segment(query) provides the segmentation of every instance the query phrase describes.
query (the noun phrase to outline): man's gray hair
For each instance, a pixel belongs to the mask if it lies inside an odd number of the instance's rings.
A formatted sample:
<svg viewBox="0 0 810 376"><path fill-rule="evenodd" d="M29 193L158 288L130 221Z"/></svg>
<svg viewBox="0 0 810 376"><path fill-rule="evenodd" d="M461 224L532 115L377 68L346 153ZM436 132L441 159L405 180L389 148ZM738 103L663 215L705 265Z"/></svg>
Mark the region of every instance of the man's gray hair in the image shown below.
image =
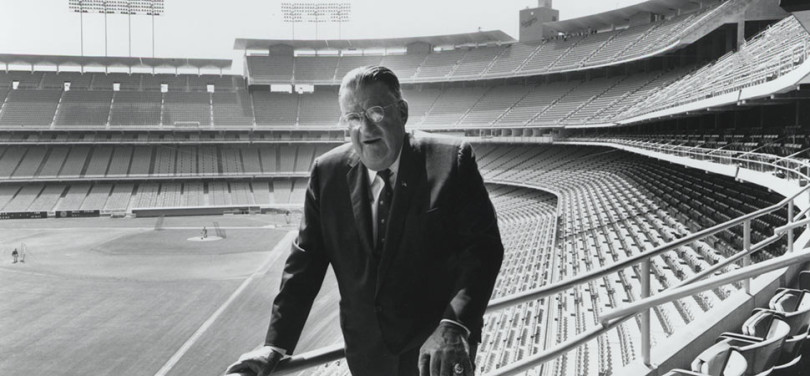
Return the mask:
<svg viewBox="0 0 810 376"><path fill-rule="evenodd" d="M354 91L361 86L366 86L376 82L380 82L386 85L390 92L397 100L401 100L402 96L399 81L395 73L390 69L386 67L377 65L370 65L356 68L348 72L343 79L338 93L340 98L348 90Z"/></svg>

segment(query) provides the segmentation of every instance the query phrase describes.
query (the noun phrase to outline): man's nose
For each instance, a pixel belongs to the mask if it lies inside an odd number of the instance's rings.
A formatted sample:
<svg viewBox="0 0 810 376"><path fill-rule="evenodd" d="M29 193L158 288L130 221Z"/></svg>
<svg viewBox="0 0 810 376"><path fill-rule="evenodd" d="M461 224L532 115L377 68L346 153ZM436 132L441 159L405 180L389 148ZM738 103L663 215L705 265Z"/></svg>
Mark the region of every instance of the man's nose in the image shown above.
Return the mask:
<svg viewBox="0 0 810 376"><path fill-rule="evenodd" d="M377 130L378 126L376 123L372 121L369 117L364 114L362 117L361 130L363 133L367 133L372 132Z"/></svg>

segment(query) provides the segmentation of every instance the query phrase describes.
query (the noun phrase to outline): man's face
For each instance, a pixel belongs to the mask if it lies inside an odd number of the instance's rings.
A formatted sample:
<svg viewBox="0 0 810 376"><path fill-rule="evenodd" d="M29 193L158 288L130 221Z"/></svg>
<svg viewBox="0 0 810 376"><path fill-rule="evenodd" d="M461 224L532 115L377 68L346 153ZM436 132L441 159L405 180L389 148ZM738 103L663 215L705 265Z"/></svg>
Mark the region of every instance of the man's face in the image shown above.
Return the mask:
<svg viewBox="0 0 810 376"><path fill-rule="evenodd" d="M377 82L367 85L362 85L354 90L347 90L339 99L342 114L357 113L361 114L359 126L353 127L349 125L350 136L353 147L364 165L371 170L379 171L390 167L399 155L405 136L405 125L408 115L408 105L404 100L398 101L385 84ZM366 110L376 106L383 107L384 113L383 119L376 123L363 114Z"/></svg>

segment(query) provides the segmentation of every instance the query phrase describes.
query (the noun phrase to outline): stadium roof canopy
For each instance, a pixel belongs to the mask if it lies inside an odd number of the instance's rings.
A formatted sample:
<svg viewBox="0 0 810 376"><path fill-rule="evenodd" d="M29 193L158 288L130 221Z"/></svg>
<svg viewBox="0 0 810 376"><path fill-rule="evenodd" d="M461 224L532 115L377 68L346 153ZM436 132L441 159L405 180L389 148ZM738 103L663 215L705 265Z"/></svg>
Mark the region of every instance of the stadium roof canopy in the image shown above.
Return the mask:
<svg viewBox="0 0 810 376"><path fill-rule="evenodd" d="M434 46L441 46L478 45L494 43L502 44L515 42L514 38L499 30L492 30L461 34L415 37L378 39L293 40L255 39L236 38L234 45L234 50L257 50L266 49L274 45L287 45L297 49L312 49L316 50L329 49L336 49L340 50L353 49L396 48L419 42L427 43Z"/></svg>
<svg viewBox="0 0 810 376"><path fill-rule="evenodd" d="M0 64L8 66L9 64L16 65L32 65L77 66L96 66L109 67L113 66L134 67L173 67L214 68L223 69L230 68L232 64L232 60L215 59L159 58L117 57L89 56L44 55L0 54Z"/></svg>
<svg viewBox="0 0 810 376"><path fill-rule="evenodd" d="M698 0L649 0L641 3L613 10L577 18L545 23L544 25L556 31L564 33L569 33L592 29L598 30L610 27L614 25L618 26L627 24L630 17L638 13L647 12L666 15L675 14L680 9L692 9L703 1Z"/></svg>

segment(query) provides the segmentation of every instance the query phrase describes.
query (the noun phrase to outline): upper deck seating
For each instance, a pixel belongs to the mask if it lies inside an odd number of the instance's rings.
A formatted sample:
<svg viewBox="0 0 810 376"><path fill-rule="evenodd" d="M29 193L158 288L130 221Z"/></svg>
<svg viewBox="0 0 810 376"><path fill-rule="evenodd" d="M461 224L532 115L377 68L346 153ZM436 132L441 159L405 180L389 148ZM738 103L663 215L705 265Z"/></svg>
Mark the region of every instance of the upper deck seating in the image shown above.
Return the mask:
<svg viewBox="0 0 810 376"><path fill-rule="evenodd" d="M112 126L128 125L153 126L159 126L161 123L161 113L162 95L159 91L155 92L125 91L119 91L114 93L113 102L111 107L110 124Z"/></svg>
<svg viewBox="0 0 810 376"><path fill-rule="evenodd" d="M295 78L296 82L331 82L335 80L335 73L337 69L338 62L340 58L336 56L299 56L295 58ZM341 79L341 76L336 79Z"/></svg>
<svg viewBox="0 0 810 376"><path fill-rule="evenodd" d="M41 126L50 126L53 122L54 115L60 98L62 95L62 90L39 90L19 89L10 91L0 113L0 125Z"/></svg>
<svg viewBox="0 0 810 376"><path fill-rule="evenodd" d="M111 73L107 74L99 73L94 73L91 88L94 90L114 90L114 84L119 84L119 90L140 90L141 84L141 79L144 75L135 74L133 75L118 73Z"/></svg>
<svg viewBox="0 0 810 376"><path fill-rule="evenodd" d="M162 123L165 125L171 125L194 124L206 126L211 124L211 94L204 92L176 92L168 91L163 98L163 108Z"/></svg>
<svg viewBox="0 0 810 376"><path fill-rule="evenodd" d="M90 84L94 74L90 73L68 72L45 72L42 82L42 88L49 89L62 89L65 87L65 83L70 82L70 90L86 90L90 88Z"/></svg>
<svg viewBox="0 0 810 376"><path fill-rule="evenodd" d="M299 95L295 94L281 93L272 93L267 91L257 90L252 92L253 104L257 126L269 125L284 126L294 126L298 120L298 107Z"/></svg>
<svg viewBox="0 0 810 376"><path fill-rule="evenodd" d="M59 105L54 121L54 125L58 126L63 125L72 126L70 125L90 126L95 125L99 126L107 124L110 112L113 95L113 91L109 90L90 91L76 90L71 86L71 90L65 92Z"/></svg>
<svg viewBox="0 0 810 376"><path fill-rule="evenodd" d="M244 89L234 92L215 92L211 95L214 124L218 126L226 126L253 125L254 121L252 103L249 93Z"/></svg>
<svg viewBox="0 0 810 376"><path fill-rule="evenodd" d="M249 71L252 76L275 81L284 82L292 82L294 66L293 61L293 56L246 56Z"/></svg>

